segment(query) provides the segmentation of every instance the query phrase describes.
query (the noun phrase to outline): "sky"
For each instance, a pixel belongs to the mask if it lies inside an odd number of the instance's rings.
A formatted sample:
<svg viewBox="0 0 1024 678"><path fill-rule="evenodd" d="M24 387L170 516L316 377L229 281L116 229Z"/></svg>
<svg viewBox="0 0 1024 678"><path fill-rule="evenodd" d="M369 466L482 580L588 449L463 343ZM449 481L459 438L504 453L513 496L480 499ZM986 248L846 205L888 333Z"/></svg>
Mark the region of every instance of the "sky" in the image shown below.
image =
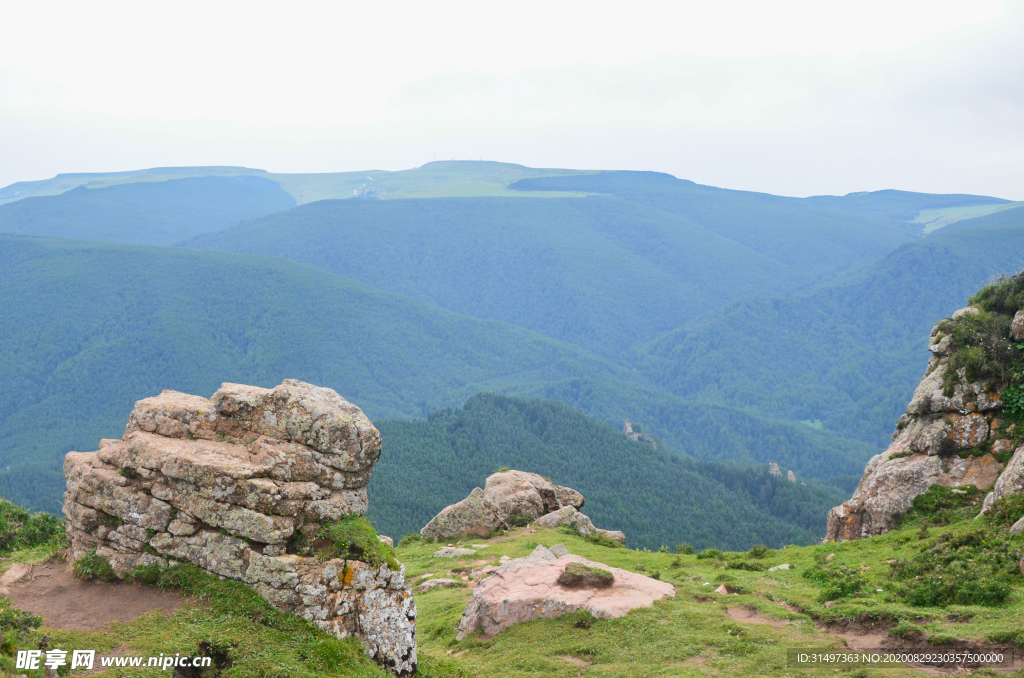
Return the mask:
<svg viewBox="0 0 1024 678"><path fill-rule="evenodd" d="M434 159L487 159L541 167L654 170L711 185L799 196L894 188L939 193L976 193L1024 201L1024 2L723 2L363 2L47 2L4 0L0 36L0 186L72 172L102 172L177 165L242 165L281 173L409 169Z"/></svg>

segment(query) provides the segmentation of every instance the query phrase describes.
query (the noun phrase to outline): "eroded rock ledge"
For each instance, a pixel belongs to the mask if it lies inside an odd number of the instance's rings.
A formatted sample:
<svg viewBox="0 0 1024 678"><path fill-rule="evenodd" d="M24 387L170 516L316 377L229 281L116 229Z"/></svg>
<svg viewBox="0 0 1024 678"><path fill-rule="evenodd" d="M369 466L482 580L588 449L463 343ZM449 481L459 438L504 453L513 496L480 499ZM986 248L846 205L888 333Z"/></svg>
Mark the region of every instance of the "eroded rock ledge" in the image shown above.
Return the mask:
<svg viewBox="0 0 1024 678"><path fill-rule="evenodd" d="M138 565L166 564L168 559L191 562L211 573L244 582L282 611L292 612L339 637L359 636L370 655L399 674L412 674L416 670L415 605L403 572L352 561L322 560L303 555L324 522L367 511L366 487L381 448L380 434L360 409L329 389L287 379L273 389L226 383L209 399L172 391L136 403L122 440L102 440L98 452L68 452L63 468L68 482L63 505L72 558L78 559L94 548L122 576Z"/></svg>
<svg viewBox="0 0 1024 678"><path fill-rule="evenodd" d="M882 534L893 528L912 505L913 499L935 483L950 487L973 485L982 490L994 489L985 502L986 509L1003 494L1018 492L1024 485L1024 446L1017 448L1005 471L996 454L1004 459L1014 447L998 423L1005 386L992 378L969 382L965 368L950 373L951 337L945 333L958 318L982 313L978 308L968 307L955 312L951 318L938 323L932 331L929 350L933 353L926 372L899 422L891 444L886 451L870 460L852 498L829 512L826 539L840 541L863 538ZM1024 341L1024 310L1017 314L1005 340ZM966 459L958 455L966 450Z"/></svg>

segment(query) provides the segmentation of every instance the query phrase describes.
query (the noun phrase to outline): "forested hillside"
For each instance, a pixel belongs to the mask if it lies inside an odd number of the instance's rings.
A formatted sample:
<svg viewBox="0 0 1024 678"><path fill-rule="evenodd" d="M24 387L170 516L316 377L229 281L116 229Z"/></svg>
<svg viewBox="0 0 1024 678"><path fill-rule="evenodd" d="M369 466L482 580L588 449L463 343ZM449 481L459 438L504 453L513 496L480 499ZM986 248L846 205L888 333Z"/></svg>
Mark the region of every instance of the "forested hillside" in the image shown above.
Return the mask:
<svg viewBox="0 0 1024 678"><path fill-rule="evenodd" d="M1024 267L1024 208L1017 208L952 225L925 238L903 245L879 261L807 294L787 298L764 298L739 301L637 349L637 359L654 381L682 398L720 402L786 420L820 420L829 430L884 446L926 366L928 335L934 323L965 305L970 294L999 274L1012 274Z"/></svg>
<svg viewBox="0 0 1024 678"><path fill-rule="evenodd" d="M795 425L769 422L732 410L690 404L634 382L631 372L578 348L514 326L457 315L418 300L375 290L345 278L280 259L225 253L20 236L0 236L0 269L5 277L0 296L0 431L0 494L33 507L55 510L64 484L60 469L65 451L96 449L101 437L120 437L134 401L168 388L208 396L225 380L272 387L286 377L329 386L365 409L372 418L421 416L485 390L530 394L558 393L612 423L627 418L647 423L673 446L703 457L765 461L772 457L809 475L857 474L873 450L865 445L834 446L829 438Z"/></svg>
<svg viewBox="0 0 1024 678"><path fill-rule="evenodd" d="M844 494L771 476L766 465L752 466L700 462L652 448L651 444L630 440L617 429L587 417L583 412L556 401L514 398L493 394L481 394L469 399L461 409L432 412L427 420L378 422L384 446L370 485L371 519L378 530L396 536L417 531L445 506L460 500L502 466L537 473L582 492L586 499L585 512L601 527L625 531L629 546L655 548L687 542L699 548L707 546L743 550L758 542L776 547L789 543L811 544L823 535L827 510Z"/></svg>
<svg viewBox="0 0 1024 678"><path fill-rule="evenodd" d="M619 354L638 341L649 339L727 301L767 291L784 295L807 281L767 257L683 218L613 198L562 199L500 198L373 201L321 201L188 241L192 247L281 256L355 279L379 289L420 298L460 313L509 322L609 355Z"/></svg>
<svg viewBox="0 0 1024 678"><path fill-rule="evenodd" d="M0 206L0 233L11 233L65 237L128 243L169 245L198 234L223 229L242 221L289 209L295 205L295 200L274 182L260 177L228 177L213 176L125 184L102 188L76 188L60 195L28 198Z"/></svg>

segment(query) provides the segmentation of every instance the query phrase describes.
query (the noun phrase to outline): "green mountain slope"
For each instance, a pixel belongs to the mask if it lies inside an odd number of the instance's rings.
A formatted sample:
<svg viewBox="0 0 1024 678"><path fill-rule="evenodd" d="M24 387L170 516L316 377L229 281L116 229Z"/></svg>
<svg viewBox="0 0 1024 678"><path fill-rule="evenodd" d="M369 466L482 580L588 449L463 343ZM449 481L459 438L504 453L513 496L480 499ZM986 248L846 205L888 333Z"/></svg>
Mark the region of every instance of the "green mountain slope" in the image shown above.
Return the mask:
<svg viewBox="0 0 1024 678"><path fill-rule="evenodd" d="M459 313L509 322L610 355L619 354L638 341L650 338L727 301L768 290L781 295L800 285L802 279L767 257L674 215L614 198L562 199L558 200L477 198L383 201L321 201L190 240L189 246L281 256L355 279L377 288L423 299Z"/></svg>
<svg viewBox="0 0 1024 678"><path fill-rule="evenodd" d="M140 244L171 244L202 233L224 229L236 223L293 207L295 200L274 182L258 177L211 177L134 183L94 189L79 187L60 195L28 198L0 206L0 232L76 238Z"/></svg>
<svg viewBox="0 0 1024 678"><path fill-rule="evenodd" d="M1014 273L1024 267L1024 208L1017 208L966 221L900 247L876 263L812 292L787 299L769 298L743 300L682 327L637 350L637 360L654 381L683 398L724 403L787 420L821 420L829 430L884 445L923 372L928 356L925 342L933 324L963 305L977 288L1000 273Z"/></svg>
<svg viewBox="0 0 1024 678"><path fill-rule="evenodd" d="M583 412L556 401L523 399L483 393L468 400L461 409L433 412L427 420L378 422L384 447L370 484L371 520L380 531L397 536L418 530L447 505L460 500L501 466L535 472L581 491L586 498L585 511L599 527L624 530L632 548L675 544L686 541L700 548L711 546L744 550L757 542L776 547L789 543L812 543L824 533L826 512L844 496L839 490L805 486L770 476L766 465L756 467L700 462L653 449L650 444L630 440L616 429L587 417Z"/></svg>
<svg viewBox="0 0 1024 678"><path fill-rule="evenodd" d="M641 421L671 444L701 457L766 461L767 454L804 475L856 474L873 451L869 445L848 444L837 453L826 437L723 408L698 407L634 382L630 372L580 349L514 326L461 316L413 299L375 290L347 279L280 259L216 252L0 235L0 446L0 493L26 505L53 510L64 484L60 469L63 454L70 449L95 449L101 437L119 437L134 401L166 388L209 395L225 380L271 386L288 377L329 386L363 407L372 418L421 416L485 390L528 394L559 393L609 422ZM799 459L815 466L805 472Z"/></svg>

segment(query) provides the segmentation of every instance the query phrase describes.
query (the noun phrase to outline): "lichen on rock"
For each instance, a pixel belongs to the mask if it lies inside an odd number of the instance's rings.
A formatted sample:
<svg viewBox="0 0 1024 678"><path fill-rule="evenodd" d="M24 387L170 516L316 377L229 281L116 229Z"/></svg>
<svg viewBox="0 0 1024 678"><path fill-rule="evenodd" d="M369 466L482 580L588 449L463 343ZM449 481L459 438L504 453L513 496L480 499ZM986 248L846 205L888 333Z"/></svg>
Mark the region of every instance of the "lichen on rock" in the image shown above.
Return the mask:
<svg viewBox="0 0 1024 678"><path fill-rule="evenodd" d="M71 556L75 561L89 554L105 559L117 575L124 576L140 565L167 565L170 559L190 562L213 574L244 582L279 609L293 613L338 637L359 636L371 656L400 675L414 674L417 664L415 636L416 607L401 566L390 557L361 563L350 550L327 549L314 558L315 541L328 535L333 521L366 513L366 487L381 448L380 434L361 410L331 390L292 379L272 389L226 383L209 399L170 390L135 403L122 440L102 440L98 452L69 452L65 458L64 512ZM372 543L389 550L373 533Z"/></svg>

